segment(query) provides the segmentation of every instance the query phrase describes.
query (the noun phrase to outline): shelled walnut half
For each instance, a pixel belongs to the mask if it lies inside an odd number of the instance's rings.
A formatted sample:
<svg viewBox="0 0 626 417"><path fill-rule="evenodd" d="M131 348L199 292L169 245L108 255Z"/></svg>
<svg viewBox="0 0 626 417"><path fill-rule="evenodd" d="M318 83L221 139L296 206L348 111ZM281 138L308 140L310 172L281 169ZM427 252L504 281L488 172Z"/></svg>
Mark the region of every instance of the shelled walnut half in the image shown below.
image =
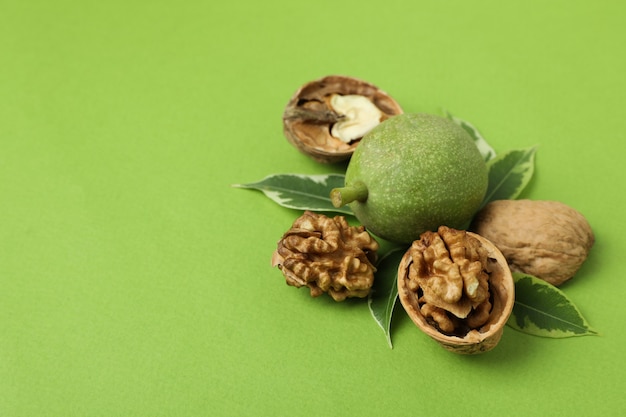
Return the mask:
<svg viewBox="0 0 626 417"><path fill-rule="evenodd" d="M505 258L492 243L478 235L442 226L435 232L425 232L405 253L398 270L398 287L400 301L410 317L417 326L446 349L457 353L470 354L480 353L493 349L500 340L504 326L512 311L514 300L514 282Z"/></svg>
<svg viewBox="0 0 626 417"><path fill-rule="evenodd" d="M333 75L306 83L297 90L288 102L283 114L283 130L288 141L303 153L322 163L331 163L349 159L360 140L369 130L388 118L403 112L399 104L385 92L372 84L352 77Z"/></svg>
<svg viewBox="0 0 626 417"><path fill-rule="evenodd" d="M328 217L322 214L307 211L293 223L291 228L282 236L272 257L272 266L276 266L282 271L288 285L297 287L308 286L311 296L316 297L327 292L335 301L342 301L349 297L366 297L369 293L374 281L375 264L379 245L362 226L350 226L343 216Z"/></svg>

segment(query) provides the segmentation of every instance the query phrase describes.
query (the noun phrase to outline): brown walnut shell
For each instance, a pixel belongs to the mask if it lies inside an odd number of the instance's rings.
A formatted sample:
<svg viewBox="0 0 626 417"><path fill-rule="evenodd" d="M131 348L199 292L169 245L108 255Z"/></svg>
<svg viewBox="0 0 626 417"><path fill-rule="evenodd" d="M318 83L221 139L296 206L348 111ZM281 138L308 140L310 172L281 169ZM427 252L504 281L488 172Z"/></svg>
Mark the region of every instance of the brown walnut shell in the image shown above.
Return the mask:
<svg viewBox="0 0 626 417"><path fill-rule="evenodd" d="M512 274L503 255L492 242L474 233L466 232L468 236L475 238L486 251L489 267L489 273L488 282L490 294L491 308L487 321L478 328L469 330L464 335L453 335L444 333L430 320L425 317L420 310L419 294L409 288L409 273L413 260L410 248L404 255L398 268L398 286L399 298L404 309L417 327L441 345L446 350L460 354L476 354L490 351L499 343L506 323L512 311L515 299L515 289Z"/></svg>
<svg viewBox="0 0 626 417"><path fill-rule="evenodd" d="M562 284L573 277L586 260L595 240L594 234L589 223L580 212L558 201L549 201L521 199L523 200L493 200L477 213L471 226L471 230L485 237L497 245L508 261L511 270L532 275L557 286Z"/></svg>
<svg viewBox="0 0 626 417"><path fill-rule="evenodd" d="M331 163L343 161L349 159L360 141L360 137L349 143L345 143L331 135L331 129L337 115L328 104L332 94L349 95L360 95L369 98L382 113L381 121L404 112L398 103L386 93L371 83L351 77L335 75L331 75L306 83L295 92L289 101L283 114L283 130L287 140L301 152L322 163Z"/></svg>

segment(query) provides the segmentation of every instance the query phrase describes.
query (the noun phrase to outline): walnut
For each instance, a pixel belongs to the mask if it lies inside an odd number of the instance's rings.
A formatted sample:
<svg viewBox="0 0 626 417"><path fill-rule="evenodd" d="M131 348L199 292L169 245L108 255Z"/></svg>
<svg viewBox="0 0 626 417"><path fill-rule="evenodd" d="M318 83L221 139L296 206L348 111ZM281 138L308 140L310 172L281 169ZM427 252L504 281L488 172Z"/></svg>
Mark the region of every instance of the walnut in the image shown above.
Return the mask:
<svg viewBox="0 0 626 417"><path fill-rule="evenodd" d="M305 211L279 241L272 258L272 266L277 266L285 276L287 284L296 287L308 286L311 296L316 297L326 292L336 301L342 301L348 297L367 297L373 284L378 244L362 226L350 226L343 216L328 217L322 214Z"/></svg>
<svg viewBox="0 0 626 417"><path fill-rule="evenodd" d="M288 141L300 151L318 162L331 163L349 159L363 136L372 128L388 118L403 112L398 103L386 93L370 83L352 77L333 75L306 83L297 90L290 99L283 113L283 131Z"/></svg>
<svg viewBox="0 0 626 417"><path fill-rule="evenodd" d="M398 287L400 300L404 308L417 326L447 349L459 353L477 353L491 350L500 340L504 325L511 313L514 301L514 286L512 276L504 257L491 242L473 233L440 226L437 232L424 232L418 241L414 241L403 257L398 272Z"/></svg>
<svg viewBox="0 0 626 417"><path fill-rule="evenodd" d="M573 277L586 259L595 240L592 229L583 215L574 209L562 203L554 201L508 200L498 200L488 204L475 216L471 229L490 240L498 247L508 261L511 270L530 274L557 286Z"/></svg>

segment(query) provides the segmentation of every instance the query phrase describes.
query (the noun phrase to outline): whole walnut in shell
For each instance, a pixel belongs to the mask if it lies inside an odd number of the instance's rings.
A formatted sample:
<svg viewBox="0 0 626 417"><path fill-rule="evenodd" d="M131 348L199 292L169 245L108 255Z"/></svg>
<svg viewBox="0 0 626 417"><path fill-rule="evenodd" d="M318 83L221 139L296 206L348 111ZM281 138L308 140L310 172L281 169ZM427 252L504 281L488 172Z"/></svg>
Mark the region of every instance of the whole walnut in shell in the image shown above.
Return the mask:
<svg viewBox="0 0 626 417"><path fill-rule="evenodd" d="M589 252L595 241L594 234L588 222L583 215L574 209L560 202L552 201L515 200L498 200L488 204L476 214L470 229L492 241L504 255L508 262L511 270L530 274L557 286L572 278L587 258Z"/></svg>
<svg viewBox="0 0 626 417"><path fill-rule="evenodd" d="M335 301L342 301L349 297L367 297L373 284L378 244L362 226L350 226L343 216L328 217L322 214L305 211L279 241L272 258L272 266L278 267L282 272L288 285L299 287L305 286L309 288L311 296L316 297L327 292Z"/></svg>

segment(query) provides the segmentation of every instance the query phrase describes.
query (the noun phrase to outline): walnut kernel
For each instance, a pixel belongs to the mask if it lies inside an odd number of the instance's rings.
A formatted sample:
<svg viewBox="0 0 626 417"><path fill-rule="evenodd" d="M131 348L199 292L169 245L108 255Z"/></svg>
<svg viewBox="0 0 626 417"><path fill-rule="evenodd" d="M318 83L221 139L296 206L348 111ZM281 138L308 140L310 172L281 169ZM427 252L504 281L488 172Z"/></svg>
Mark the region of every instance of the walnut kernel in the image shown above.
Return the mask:
<svg viewBox="0 0 626 417"><path fill-rule="evenodd" d="M288 285L297 287L308 286L311 296L316 297L327 292L337 302L349 297L367 297L373 284L378 244L362 226L350 226L343 216L328 217L322 214L305 211L279 241L272 258L272 266L277 266L282 272Z"/></svg>
<svg viewBox="0 0 626 417"><path fill-rule="evenodd" d="M403 113L398 103L385 92L372 84L352 77L331 75L307 83L300 87L289 100L283 114L283 129L286 139L301 152L322 163L332 163L349 159L363 136L374 126L392 116Z"/></svg>
<svg viewBox="0 0 626 417"><path fill-rule="evenodd" d="M477 353L491 350L499 341L505 324L511 313L514 301L514 286L512 276L503 256L491 242L476 234L442 226L435 232L425 232L405 253L398 271L398 285L400 301L408 314L417 326L447 349L459 353Z"/></svg>

